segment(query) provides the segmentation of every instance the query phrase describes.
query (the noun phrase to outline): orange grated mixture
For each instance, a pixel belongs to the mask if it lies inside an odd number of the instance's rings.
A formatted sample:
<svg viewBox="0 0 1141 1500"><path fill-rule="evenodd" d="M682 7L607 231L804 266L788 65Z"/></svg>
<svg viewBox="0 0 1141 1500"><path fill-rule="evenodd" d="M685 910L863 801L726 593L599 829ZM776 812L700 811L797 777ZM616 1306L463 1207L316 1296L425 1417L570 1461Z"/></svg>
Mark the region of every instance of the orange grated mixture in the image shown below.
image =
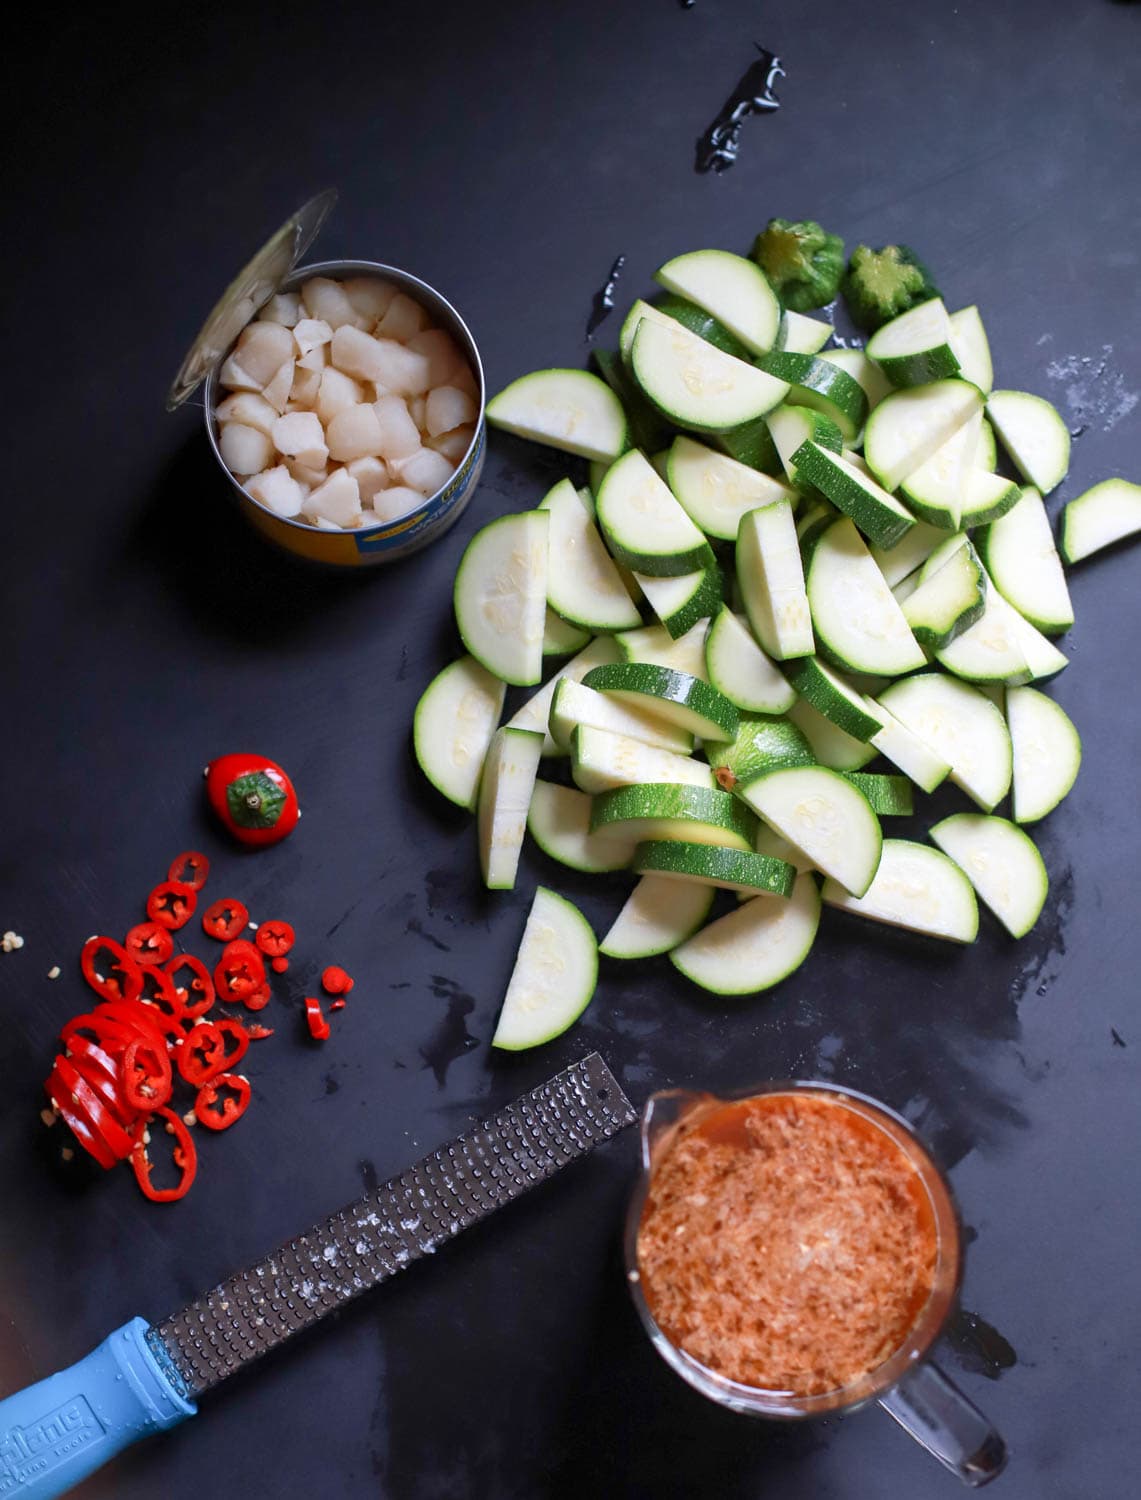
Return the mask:
<svg viewBox="0 0 1141 1500"><path fill-rule="evenodd" d="M655 1167L639 1230L637 1253L643 1291L653 1315L667 1337L704 1366L746 1386L812 1396L840 1389L882 1364L903 1342L931 1293L938 1243L930 1200L914 1166L889 1134L842 1103L811 1095L769 1094L723 1106L680 1131Z"/></svg>

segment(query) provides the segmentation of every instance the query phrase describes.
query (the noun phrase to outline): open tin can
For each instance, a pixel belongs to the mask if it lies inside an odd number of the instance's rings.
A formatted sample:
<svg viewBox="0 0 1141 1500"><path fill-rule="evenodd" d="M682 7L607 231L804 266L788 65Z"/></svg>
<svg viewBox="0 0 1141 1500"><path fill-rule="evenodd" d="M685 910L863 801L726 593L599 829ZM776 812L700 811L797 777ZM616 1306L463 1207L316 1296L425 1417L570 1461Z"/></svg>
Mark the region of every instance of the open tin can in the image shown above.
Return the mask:
<svg viewBox="0 0 1141 1500"><path fill-rule="evenodd" d="M443 534L459 518L479 482L485 454L485 383L479 352L468 327L454 307L435 289L406 271L384 264L360 260L325 261L304 266L297 264L312 243L336 200L336 191L328 190L311 200L288 219L227 287L187 354L167 397L168 410L177 409L201 385L204 395L204 417L209 442L246 518L266 537L284 549L309 560L338 567L363 567L391 561L420 549ZM304 519L283 517L253 497L226 465L219 449L216 415L219 371L242 331L275 293L296 291L313 276L330 277L372 276L385 280L421 304L437 326L449 334L470 364L477 388L477 416L470 444L447 483L412 511L400 517L352 529L328 530Z"/></svg>

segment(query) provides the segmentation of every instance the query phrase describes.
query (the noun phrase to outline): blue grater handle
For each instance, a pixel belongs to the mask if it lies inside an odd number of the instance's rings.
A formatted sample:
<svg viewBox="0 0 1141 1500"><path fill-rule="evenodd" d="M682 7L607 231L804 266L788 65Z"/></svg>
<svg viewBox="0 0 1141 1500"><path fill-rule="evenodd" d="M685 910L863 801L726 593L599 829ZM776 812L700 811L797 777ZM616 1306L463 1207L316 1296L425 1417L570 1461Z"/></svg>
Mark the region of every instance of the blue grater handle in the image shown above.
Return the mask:
<svg viewBox="0 0 1141 1500"><path fill-rule="evenodd" d="M136 1317L114 1332L86 1357L67 1369L0 1400L0 1497L22 1500L47 1500L64 1494L130 1444L150 1434L176 1425L196 1413L197 1408L176 1385L177 1377L159 1361L146 1339L150 1325Z"/></svg>

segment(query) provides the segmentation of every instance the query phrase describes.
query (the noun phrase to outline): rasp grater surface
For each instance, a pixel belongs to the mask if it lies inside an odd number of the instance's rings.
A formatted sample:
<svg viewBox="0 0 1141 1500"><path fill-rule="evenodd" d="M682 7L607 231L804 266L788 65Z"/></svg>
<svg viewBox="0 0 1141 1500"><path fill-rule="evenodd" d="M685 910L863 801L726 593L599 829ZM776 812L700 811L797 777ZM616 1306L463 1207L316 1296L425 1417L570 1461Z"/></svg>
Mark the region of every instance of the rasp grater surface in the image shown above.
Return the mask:
<svg viewBox="0 0 1141 1500"><path fill-rule="evenodd" d="M201 1394L285 1340L422 1257L632 1123L636 1114L599 1054L594 1053L512 1103L467 1134L442 1147L385 1184L284 1245L257 1264L223 1282L154 1329L148 1336L157 1355L174 1366L191 1396Z"/></svg>

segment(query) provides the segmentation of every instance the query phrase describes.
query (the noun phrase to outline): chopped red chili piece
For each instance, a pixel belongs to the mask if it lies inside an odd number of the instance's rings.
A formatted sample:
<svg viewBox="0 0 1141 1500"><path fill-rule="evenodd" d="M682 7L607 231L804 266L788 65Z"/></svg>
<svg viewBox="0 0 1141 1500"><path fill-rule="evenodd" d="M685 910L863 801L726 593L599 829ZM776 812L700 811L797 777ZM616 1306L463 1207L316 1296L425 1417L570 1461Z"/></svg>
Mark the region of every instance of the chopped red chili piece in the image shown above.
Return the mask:
<svg viewBox="0 0 1141 1500"><path fill-rule="evenodd" d="M77 1108L64 1081L58 1075L58 1063L63 1060L57 1057L55 1065L45 1084L45 1090L51 1103L82 1147L105 1171L116 1165L116 1158L103 1137Z"/></svg>
<svg viewBox="0 0 1141 1500"><path fill-rule="evenodd" d="M313 997L305 997L306 1019L309 1031L314 1040L323 1041L330 1036L330 1026L323 1014L319 998Z"/></svg>
<svg viewBox="0 0 1141 1500"><path fill-rule="evenodd" d="M143 981L140 967L119 943L107 936L94 936L87 940L81 954L81 970L89 986L104 1000L134 999L141 993Z"/></svg>
<svg viewBox="0 0 1141 1500"><path fill-rule="evenodd" d="M210 972L205 964L192 954L181 954L165 966L165 972L170 977L182 1007L183 1020L195 1020L205 1014L214 1004L215 992ZM182 968L188 970L190 975L188 987L181 972Z"/></svg>
<svg viewBox="0 0 1141 1500"><path fill-rule="evenodd" d="M331 995L341 995L349 993L354 985L354 980L342 967L335 965L325 967L321 977L321 983L326 992Z"/></svg>
<svg viewBox="0 0 1141 1500"><path fill-rule="evenodd" d="M330 1008L331 1011L338 1011L341 1009L345 1008L346 1003L343 998L338 998L331 1003Z"/></svg>
<svg viewBox="0 0 1141 1500"><path fill-rule="evenodd" d="M121 1094L119 1068L115 1059L95 1043L81 1036L72 1036L67 1047L67 1053L77 1070L124 1128L132 1127L139 1112L127 1103Z"/></svg>
<svg viewBox="0 0 1141 1500"><path fill-rule="evenodd" d="M293 928L288 922L272 919L259 925L255 938L256 947L271 958L282 957L292 949L295 943L295 933Z"/></svg>
<svg viewBox="0 0 1141 1500"><path fill-rule="evenodd" d="M221 898L208 907L202 917L203 930L211 937L223 942L228 942L237 938L249 922L249 912L244 904L232 898Z"/></svg>
<svg viewBox="0 0 1141 1500"><path fill-rule="evenodd" d="M90 1084L83 1078L71 1060L58 1055L49 1084L49 1092L56 1100L66 1121L77 1115L85 1121L99 1138L115 1160L123 1160L130 1152L132 1143L130 1137Z"/></svg>
<svg viewBox="0 0 1141 1500"><path fill-rule="evenodd" d="M289 961L287 957L282 956L271 958L271 967L277 973L283 973L287 971L289 967Z"/></svg>
<svg viewBox="0 0 1141 1500"><path fill-rule="evenodd" d="M255 1012L265 1008L273 997L268 982L252 993L246 996L243 1002L247 1010Z"/></svg>
<svg viewBox="0 0 1141 1500"><path fill-rule="evenodd" d="M156 886L147 897L146 907L148 919L170 930L178 930L186 924L194 913L197 903L197 892L193 886L179 881L168 880Z"/></svg>
<svg viewBox="0 0 1141 1500"><path fill-rule="evenodd" d="M172 957L174 945L170 930L156 922L150 921L133 926L127 933L124 946L127 953L141 966L165 964Z"/></svg>
<svg viewBox="0 0 1141 1500"><path fill-rule="evenodd" d="M149 1200L157 1202L175 1201L185 1196L196 1177L197 1167L197 1153L188 1129L183 1120L168 1107L158 1107L151 1121L141 1120L136 1128L133 1148L130 1153L130 1162L140 1189ZM165 1121L167 1132L173 1134L176 1142L173 1152L173 1162L181 1174L178 1183L173 1188L157 1189L152 1185L151 1177L154 1167L142 1138L149 1122L153 1127L153 1120L161 1117Z"/></svg>
<svg viewBox="0 0 1141 1500"><path fill-rule="evenodd" d="M225 1130L244 1114L250 1102L251 1087L249 1082L244 1076L226 1072L217 1076L199 1090L194 1107L197 1120L206 1128L216 1131ZM225 1097L220 1097L220 1089L229 1091Z"/></svg>
<svg viewBox="0 0 1141 1500"><path fill-rule="evenodd" d="M253 1024L246 1028L248 1037L252 1040L264 1039L274 1034L274 1029L260 1024Z"/></svg>
<svg viewBox="0 0 1141 1500"><path fill-rule="evenodd" d="M128 1105L142 1112L150 1111L168 1102L172 1092L172 1072L170 1059L165 1046L158 1046L141 1037L128 1045L119 1064L123 1097Z"/></svg>
<svg viewBox="0 0 1141 1500"><path fill-rule="evenodd" d="M215 1023L201 1020L193 1026L176 1052L176 1063L179 1075L194 1087L200 1087L226 1066L225 1039Z"/></svg>
<svg viewBox="0 0 1141 1500"><path fill-rule="evenodd" d="M140 1034L160 1043L163 1039L163 1027L162 1018L156 1008L146 1006L139 1000L115 1000L101 1002L91 1014L95 1031L105 1031L108 1041L102 1044L106 1050L113 1052L124 1050L126 1044ZM114 1044L123 1035L126 1039L120 1047Z"/></svg>
<svg viewBox="0 0 1141 1500"><path fill-rule="evenodd" d="M168 873L168 880L190 886L196 891L202 890L209 873L210 863L207 856L197 851L190 850L179 854L171 864Z"/></svg>
<svg viewBox="0 0 1141 1500"><path fill-rule="evenodd" d="M263 956L252 943L244 939L238 939L227 943L214 972L215 991L219 1000L230 1002L246 1000L265 986L266 978Z"/></svg>

